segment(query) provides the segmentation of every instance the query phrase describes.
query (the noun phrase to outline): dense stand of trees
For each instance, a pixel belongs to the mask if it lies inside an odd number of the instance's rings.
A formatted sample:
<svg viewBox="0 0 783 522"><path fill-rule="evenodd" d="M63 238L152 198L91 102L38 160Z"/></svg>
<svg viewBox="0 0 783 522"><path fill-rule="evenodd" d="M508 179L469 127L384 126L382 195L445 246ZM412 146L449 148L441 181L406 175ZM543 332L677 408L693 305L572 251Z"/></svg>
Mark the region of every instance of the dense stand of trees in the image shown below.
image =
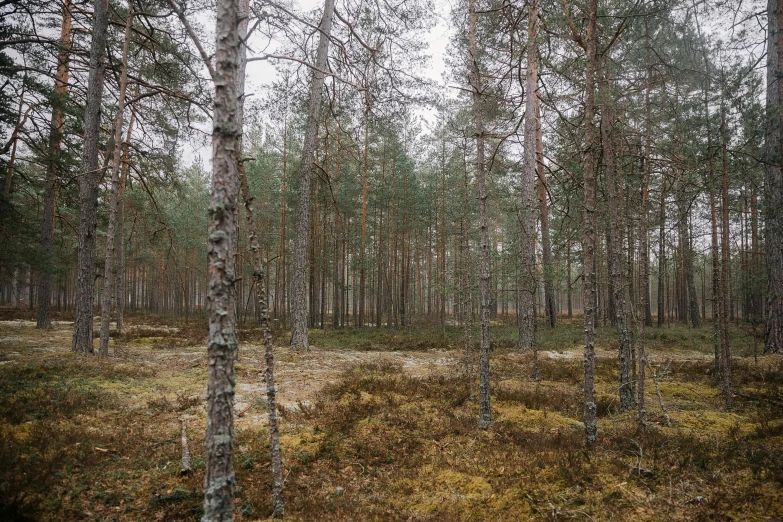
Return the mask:
<svg viewBox="0 0 783 522"><path fill-rule="evenodd" d="M716 376L732 409L730 328L741 321L765 337L765 352L783 352L783 236L781 155L783 35L777 1L698 3L676 0L528 2L524 5L490 0L457 2L450 17L453 31L443 84L426 80L425 34L433 22L433 5L423 0L396 5L326 0L323 8L309 14L271 1L180 4L176 0L78 3L35 0L6 5L0 44L0 164L5 176L0 211L0 305L37 310L39 328L51 328L52 309L74 319L73 351L93 353L93 316L101 309L99 354L108 357L111 317L122 331L124 310L195 321L209 315L210 374L206 518L218 520L231 510L233 420L231 411L237 322L259 321L266 338L270 415L275 417L271 330L291 331L291 347L308 350L308 328L464 328L466 375L473 390L473 336L477 334L480 423L489 426L491 320L518 325L520 349L536 351L535 325L583 315L585 351L585 437L588 445L595 441L594 328L603 322L617 328L620 408L639 410L639 427L644 430L645 333L654 326L713 323ZM275 65L275 82L253 93L245 86L256 62ZM202 160L186 157L204 140L212 120L211 182ZM275 514L284 513L277 445ZM216 12L214 44L202 36L210 33Z"/></svg>

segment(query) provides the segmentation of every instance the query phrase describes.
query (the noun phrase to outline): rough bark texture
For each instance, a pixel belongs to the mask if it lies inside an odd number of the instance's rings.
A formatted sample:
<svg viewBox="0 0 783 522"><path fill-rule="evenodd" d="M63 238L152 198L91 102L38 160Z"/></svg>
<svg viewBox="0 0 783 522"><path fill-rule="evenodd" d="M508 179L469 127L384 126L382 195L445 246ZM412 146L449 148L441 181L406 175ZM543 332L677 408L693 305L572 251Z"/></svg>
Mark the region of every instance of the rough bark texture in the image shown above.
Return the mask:
<svg viewBox="0 0 783 522"><path fill-rule="evenodd" d="M527 96L525 110L523 168L520 185L520 283L518 318L519 346L520 350L533 350L535 342L534 336L535 322L534 301L537 282L535 268L536 256L535 247L536 243L535 186L537 175L536 140L537 136L536 107L536 90L538 85L537 62L537 50L535 46L535 35L537 28L537 0L532 0L529 7L529 39L527 53L527 71L525 85Z"/></svg>
<svg viewBox="0 0 783 522"><path fill-rule="evenodd" d="M119 198L120 177L123 121L128 78L128 59L133 13L133 1L128 0L128 13L126 21L122 57L122 68L119 88L117 113L115 118L114 143L110 192L109 215L106 237L106 246L104 270L104 282L103 289L99 353L100 357L108 357L110 319L112 300L114 296L113 285L117 277L116 266L114 262L116 245L115 236Z"/></svg>
<svg viewBox="0 0 783 522"><path fill-rule="evenodd" d="M69 63L71 40L72 4L71 0L65 0L63 6L63 14L61 27L60 48L58 55L58 63L53 94L52 112L48 145L47 167L44 194L41 246L41 251L45 265L39 276L37 329L47 329L52 327L50 313L53 253L53 237L56 193L60 176L59 172L62 136L65 121L64 110L68 95Z"/></svg>
<svg viewBox="0 0 783 522"><path fill-rule="evenodd" d="M99 168L99 151L100 119L106 62L106 49L108 18L108 0L94 0L94 8L89 72L84 119L83 166L79 181L79 199L80 217L78 239L77 280L74 328L72 346L74 352L93 353L93 308L95 273L95 257L98 195L100 182L103 176L103 169Z"/></svg>
<svg viewBox="0 0 783 522"><path fill-rule="evenodd" d="M476 176L478 188L480 240L480 331L479 372L479 397L480 413L479 424L484 427L490 426L492 419L490 397L490 333L489 329L490 315L490 241L486 201L487 197L486 188L485 142L483 126L482 83L478 62L476 39L476 11L475 0L470 0L469 9L469 60L470 82L472 90L473 112L477 152L476 161Z"/></svg>
<svg viewBox="0 0 783 522"><path fill-rule="evenodd" d="M625 411L632 409L635 402L631 377L631 359L630 340L626 316L623 240L623 205L622 201L623 185L618 173L613 142L613 117L611 89L605 71L600 80L601 110L602 117L601 126L603 156L605 167L605 186L609 215L609 244L611 291L614 313L614 321L618 336L618 358L620 410Z"/></svg>
<svg viewBox="0 0 783 522"><path fill-rule="evenodd" d="M236 223L234 218L237 209L239 186L237 167L240 156L241 122L238 115L236 86L238 74L240 45L239 30L239 0L220 0L217 4L215 74L213 78L215 87L212 142L213 148L213 172L209 212L208 261L208 317L209 321L206 456L204 491L204 522L233 520L235 476L233 466L234 420L233 404L235 385L234 367L237 351L235 304L235 267Z"/></svg>
<svg viewBox="0 0 783 522"><path fill-rule="evenodd" d="M324 75L334 10L334 0L325 0L324 12L319 27L320 34L315 67L311 84L307 125L305 132L300 166L297 211L297 219L293 257L294 272L292 283L292 333L290 345L292 349L309 350L307 326L307 279L308 257L309 205L313 158L315 150L315 141L321 109L321 97L324 81Z"/></svg>
<svg viewBox="0 0 783 522"><path fill-rule="evenodd" d="M783 89L780 84L783 77L783 10L778 8L778 0L768 0L768 21L769 25L768 38L767 75L767 113L768 125L766 135L765 205L765 234L767 277L767 322L765 336L765 353L783 353L783 213L780 209L783 205L783 131Z"/></svg>
<svg viewBox="0 0 783 522"><path fill-rule="evenodd" d="M583 180L584 200L583 227L583 292L584 314L584 418L586 446L595 445L597 433L595 386L594 378L595 368L595 251L596 244L595 229L595 165L596 141L594 125L595 79L597 60L596 46L597 0L589 0L587 9L585 96L585 154Z"/></svg>

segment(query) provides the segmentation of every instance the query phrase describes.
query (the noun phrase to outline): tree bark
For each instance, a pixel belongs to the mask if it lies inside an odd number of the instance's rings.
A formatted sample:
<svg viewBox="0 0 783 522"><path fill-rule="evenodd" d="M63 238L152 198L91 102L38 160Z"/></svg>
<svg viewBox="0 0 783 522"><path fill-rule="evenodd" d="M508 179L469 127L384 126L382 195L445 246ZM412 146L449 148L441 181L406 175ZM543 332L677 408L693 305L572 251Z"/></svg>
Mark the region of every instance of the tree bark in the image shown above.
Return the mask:
<svg viewBox="0 0 783 522"><path fill-rule="evenodd" d="M52 327L50 313L51 290L52 284L53 240L56 195L60 176L59 172L60 166L61 144L65 120L64 109L68 94L70 46L71 48L72 0L64 0L57 70L54 87L49 139L46 178L45 184L41 241L41 252L45 265L39 276L37 328L48 329Z"/></svg>
<svg viewBox="0 0 783 522"><path fill-rule="evenodd" d="M136 107L134 103L131 109L131 114L126 135L122 160L122 173L119 187L117 215L116 254L117 260L115 289L116 297L116 328L118 332L124 332L124 314L126 294L125 275L125 239L124 220L125 198L128 173L130 167L129 148L136 117ZM135 94L138 95L138 83Z"/></svg>
<svg viewBox="0 0 783 522"><path fill-rule="evenodd" d="M215 89L212 144L213 148L213 175L209 208L208 265L208 366L206 456L204 487L204 522L228 521L233 519L235 475L233 467L234 419L233 403L235 386L234 368L237 352L236 315L236 259L235 254L237 227L235 218L238 204L239 182L237 169L241 153L242 124L237 103L237 87L241 63L239 26L241 22L239 0L220 0L217 4L215 71L214 79Z"/></svg>
<svg viewBox="0 0 783 522"><path fill-rule="evenodd" d="M535 344L535 295L537 280L535 271L536 259L535 244L536 246L535 187L537 175L537 150L536 91L538 86L537 49L535 44L538 22L538 0L532 0L529 5L528 27L527 70L525 85L527 97L525 111L523 161L522 174L520 181L520 208L519 212L520 232L520 308L518 312L519 348L523 350L534 350Z"/></svg>
<svg viewBox="0 0 783 522"><path fill-rule="evenodd" d="M533 91L535 96L536 120L536 162L542 243L541 245L543 266L545 318L548 326L552 328L556 327L557 312L555 300L554 279L554 268L552 261L547 198L547 184L543 161L543 145L540 112L540 101L537 91Z"/></svg>
<svg viewBox="0 0 783 522"><path fill-rule="evenodd" d="M246 211L246 217L254 271L253 276L255 284L257 304L260 318L259 324L261 328L265 351L265 374L268 420L269 426L271 463L273 484L272 489L272 516L276 518L284 516L284 487L276 401L276 391L274 383L274 355L267 297L266 277L259 245L253 205L254 198L250 194L247 180L242 162L240 161L238 167L241 189ZM244 82L238 83L238 89L244 90ZM238 98L243 106L243 95ZM246 34L247 27L245 22L243 30ZM238 111L243 114L243 108Z"/></svg>
<svg viewBox="0 0 783 522"><path fill-rule="evenodd" d="M681 252L685 273L685 288L687 295L687 314L690 318L693 328L700 328L701 324L698 301L695 284L692 242L690 237L689 226L688 204L683 194L683 187L681 186L676 190L677 194L676 200L678 209L678 231L680 238L681 248Z"/></svg>
<svg viewBox="0 0 783 522"><path fill-rule="evenodd" d="M639 223L639 250L640 268L638 276L639 280L638 339L637 345L639 357L637 392L638 421L640 431L646 431L647 425L647 416L645 396L645 375L647 362L646 355L646 327L648 323L647 312L648 308L649 270L648 229L648 194L652 168L651 162L652 152L652 131L650 95L652 88L652 65L650 61L650 43L648 21L645 17L645 52L647 64L645 94L645 110L644 163L642 177L640 218Z"/></svg>
<svg viewBox="0 0 783 522"><path fill-rule="evenodd" d="M77 281L74 328L72 343L72 351L82 353L94 353L93 340L93 304L94 296L97 212L99 185L105 170L99 167L99 152L100 120L106 61L106 52L108 17L108 0L94 0L94 8L87 95L84 117L83 171L79 179L79 199L80 217L78 238Z"/></svg>
<svg viewBox="0 0 783 522"><path fill-rule="evenodd" d="M623 235L624 226L622 220L624 206L622 200L623 184L618 172L613 143L613 117L611 88L604 69L599 84L599 91L601 99L601 129L603 156L605 165L605 187L609 213L609 266L612 290L611 294L614 312L614 322L618 335L619 391L621 412L633 409L635 401L631 377L631 359L630 340L626 316L626 308L624 270Z"/></svg>
<svg viewBox="0 0 783 522"><path fill-rule="evenodd" d="M125 105L125 98L128 80L128 60L133 14L133 0L128 0L128 11L125 28L124 43L122 53L122 68L119 88L117 114L115 120L113 153L108 226L107 225L103 291L99 353L99 357L108 357L111 304L114 296L113 285L117 277L116 265L114 264L115 250L115 232L119 202L120 182L121 154L123 142L122 135Z"/></svg>
<svg viewBox="0 0 783 522"><path fill-rule="evenodd" d="M665 318L665 280L666 276L665 271L666 262L665 257L666 253L665 242L665 222L666 224L665 203L666 183L665 174L662 173L661 182L661 192L659 204L659 219L658 242L658 278L657 285L658 289L657 302L657 327L662 328Z"/></svg>
<svg viewBox="0 0 783 522"><path fill-rule="evenodd" d="M768 0L768 19L767 96L766 102L767 110L765 189L765 235L767 278L767 320L764 353L783 353L783 214L780 209L783 204L783 89L780 82L783 77L783 9L778 7L778 0Z"/></svg>
<svg viewBox="0 0 783 522"><path fill-rule="evenodd" d="M727 124L725 114L722 108L722 147L723 151L721 201L721 278L720 282L721 320L721 355L724 392L726 399L725 411L731 411L733 407L732 374L729 332L729 315L728 317L730 255L729 232L728 186L727 149Z"/></svg>
<svg viewBox="0 0 783 522"><path fill-rule="evenodd" d="M476 0L469 0L469 65L477 152L476 161L476 177L478 186L480 241L480 270L481 286L480 321L481 325L479 363L479 398L480 412L479 425L488 428L492 420L490 398L490 324L490 261L489 232L486 199L486 169L485 160L482 97L482 81L478 63L476 39Z"/></svg>
<svg viewBox="0 0 783 522"><path fill-rule="evenodd" d="M595 227L595 167L596 141L594 125L595 89L595 77L598 59L596 47L597 0L589 0L587 7L585 94L585 154L583 179L584 199L583 228L583 290L584 324L584 412L585 442L588 447L595 445L597 434L595 387L594 377L595 371L595 250L596 246Z"/></svg>
<svg viewBox="0 0 783 522"><path fill-rule="evenodd" d="M334 0L325 0L324 12L319 27L320 34L313 77L311 84L307 125L305 132L300 167L297 209L297 220L294 247L294 269L292 289L292 333L290 345L293 350L309 350L307 324L307 282L308 254L309 205L313 158L315 150L315 141L321 110L321 94L323 89L325 69L334 9Z"/></svg>

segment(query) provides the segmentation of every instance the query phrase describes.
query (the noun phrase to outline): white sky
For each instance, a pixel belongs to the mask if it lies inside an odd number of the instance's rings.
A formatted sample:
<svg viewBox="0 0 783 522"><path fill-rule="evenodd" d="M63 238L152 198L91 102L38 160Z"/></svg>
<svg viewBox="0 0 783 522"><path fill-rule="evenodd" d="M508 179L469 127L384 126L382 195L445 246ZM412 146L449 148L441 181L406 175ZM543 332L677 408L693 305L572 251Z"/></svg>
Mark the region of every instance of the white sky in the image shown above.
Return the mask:
<svg viewBox="0 0 783 522"><path fill-rule="evenodd" d="M444 72L446 68L444 59L453 30L449 25L452 0L433 0L435 7L436 23L426 36L426 40L430 57L430 66L423 72L423 76L442 85ZM271 85L278 77L273 61L257 61L248 63L246 73L246 93L253 94L260 92L264 86ZM211 146L209 140L209 122L205 126L206 133L203 140L185 144L183 152L183 166L199 161L207 167L211 162ZM299 0L292 5L296 12L308 12L323 6L323 0ZM254 52L259 53L263 51L273 52L275 43L264 49L267 42L259 38L250 39L250 47ZM422 110L418 112L430 126L435 124L436 116L434 110ZM214 21L205 19L198 21L213 34Z"/></svg>

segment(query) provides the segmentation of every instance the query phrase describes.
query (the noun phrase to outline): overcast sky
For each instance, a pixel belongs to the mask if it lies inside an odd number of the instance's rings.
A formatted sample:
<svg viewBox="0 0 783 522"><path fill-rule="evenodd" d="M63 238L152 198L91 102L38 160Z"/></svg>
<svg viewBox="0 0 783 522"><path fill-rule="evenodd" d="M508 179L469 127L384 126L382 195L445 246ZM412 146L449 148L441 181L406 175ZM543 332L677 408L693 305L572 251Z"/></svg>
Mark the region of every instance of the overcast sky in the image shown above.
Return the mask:
<svg viewBox="0 0 783 522"><path fill-rule="evenodd" d="M451 11L452 0L433 0L435 5L436 23L426 36L431 61L430 66L423 71L424 76L441 84L445 68L444 58L452 32L449 26L449 15ZM248 94L261 92L265 86L271 85L278 77L274 62L268 61L254 61L247 64L246 79L246 90ZM211 145L209 141L209 123L206 122L204 139L197 142L185 144L183 152L183 167L200 160L206 167L210 164L211 156ZM280 43L270 42L260 38L250 39L250 49L258 54L263 51L273 53ZM307 12L322 8L324 0L299 0L292 5L296 12ZM431 110L423 110L419 112L431 126L435 121L435 113ZM198 21L211 33L214 27L214 20L203 19Z"/></svg>

